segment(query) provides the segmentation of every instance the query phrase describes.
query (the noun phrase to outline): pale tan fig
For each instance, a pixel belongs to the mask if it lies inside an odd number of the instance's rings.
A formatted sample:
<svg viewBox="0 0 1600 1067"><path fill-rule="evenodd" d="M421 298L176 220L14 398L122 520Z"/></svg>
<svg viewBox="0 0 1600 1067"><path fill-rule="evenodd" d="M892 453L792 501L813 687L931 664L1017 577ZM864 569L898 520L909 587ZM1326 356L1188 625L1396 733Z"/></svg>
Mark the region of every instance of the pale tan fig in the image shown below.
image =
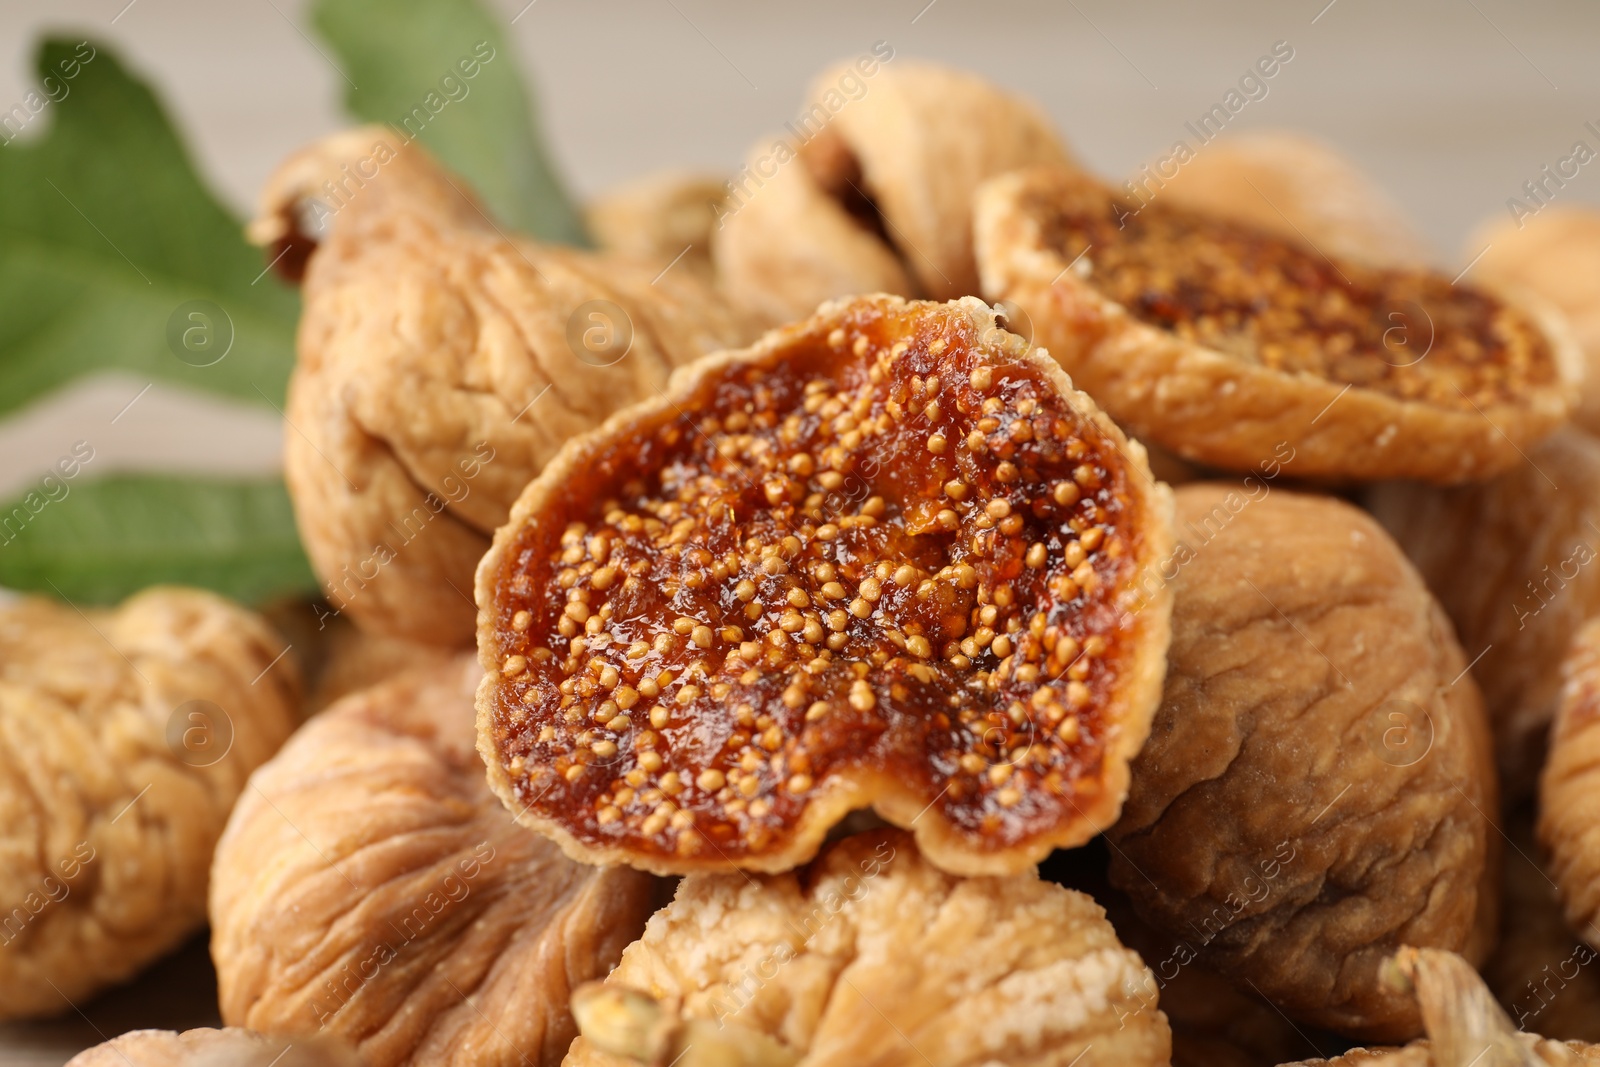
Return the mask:
<svg viewBox="0 0 1600 1067"><path fill-rule="evenodd" d="M1600 1062L1600 1045L1550 1040L1516 1028L1472 967L1462 956L1446 951L1405 947L1386 965L1383 981L1399 994L1415 1000L1429 1036L1401 1048L1356 1049L1335 1058L1300 1061L1282 1067L1572 1067Z"/></svg>
<svg viewBox="0 0 1600 1067"><path fill-rule="evenodd" d="M1483 254L1472 271L1475 277L1537 295L1565 314L1584 353L1584 378L1573 420L1591 433L1600 433L1600 210L1578 205L1555 205L1540 209L1536 215L1501 220L1483 225L1467 242L1463 254L1469 258Z"/></svg>
<svg viewBox="0 0 1600 1067"><path fill-rule="evenodd" d="M997 325L994 312L974 297L942 304L879 296L833 302L748 349L723 353L676 374L665 396L621 412L596 432L574 439L527 488L479 568L480 751L506 808L585 863L622 862L662 874L740 868L780 873L810 859L834 824L865 807L915 834L928 860L958 874L1007 874L1030 868L1054 849L1082 844L1115 820L1160 691L1171 601L1154 570L1171 546L1170 491L1152 479L1143 454L1043 355Z"/></svg>
<svg viewBox="0 0 1600 1067"><path fill-rule="evenodd" d="M727 193L725 179L677 171L648 175L602 194L587 205L584 213L591 233L604 251L660 264L662 268L687 269L708 277L711 273L711 232Z"/></svg>
<svg viewBox="0 0 1600 1067"><path fill-rule="evenodd" d="M712 242L721 285L735 300L775 323L803 317L825 299L870 292L949 299L978 292L978 277L972 254L971 197L976 187L989 177L1029 164L1070 164L1068 151L1038 108L971 74L898 57L881 41L871 54L827 69L814 80L802 111L781 136L765 139L751 151L744 169L732 179Z"/></svg>
<svg viewBox="0 0 1600 1067"><path fill-rule="evenodd" d="M1166 1067L1171 1050L1167 1021L1150 995L1150 973L1136 954L1120 944L1102 909L1088 896L1040 880L1035 872L963 880L932 867L904 831L879 829L833 844L807 868L780 875L696 874L681 881L673 903L655 915L603 985L609 996L585 990L577 1005L583 1033L564 1062L569 1067L626 1067L630 1064L688 1067L853 1067L1005 1065L1009 1067Z"/></svg>
<svg viewBox="0 0 1600 1067"><path fill-rule="evenodd" d="M625 868L588 868L565 859L554 845L516 825L489 790L473 744L472 690L479 674L470 655L443 665L418 669L345 699L304 725L279 755L256 772L217 849L209 904L222 1018L229 1024L287 1036L328 1034L352 1043L366 1066L540 1067L559 1062L576 1032L568 1007L569 993L583 982L603 976L640 932L657 899L654 879Z"/></svg>
<svg viewBox="0 0 1600 1067"><path fill-rule="evenodd" d="M275 752L297 722L300 685L282 641L259 617L211 593L156 587L114 608L85 610L37 598L0 608L0 1019L67 1013L96 993L136 974L204 925L208 874L214 846L250 772Z"/></svg>
<svg viewBox="0 0 1600 1067"><path fill-rule="evenodd" d="M1542 763L1546 735L1560 698L1561 663L1578 628L1600 608L1600 440L1569 426L1527 453L1527 459L1499 477L1482 484L1439 489L1407 483L1382 484L1369 491L1366 505L1406 551L1451 618L1483 692L1495 738L1502 783L1509 798L1530 795Z"/></svg>
<svg viewBox="0 0 1600 1067"><path fill-rule="evenodd" d="M329 600L365 626L412 640L459 646L472 641L472 570L520 489L569 435L594 427L620 406L657 394L672 368L713 350L750 340L753 330L692 271L666 271L661 263L545 246L502 231L456 178L389 129L369 127L329 136L288 159L270 181L250 232L292 274L304 271L298 357L287 406L286 473L302 538Z"/></svg>
<svg viewBox="0 0 1600 1067"><path fill-rule="evenodd" d="M358 1058L342 1043L324 1036L309 1038L271 1037L239 1028L218 1029L202 1028L179 1032L164 1030L135 1030L87 1050L72 1058L65 1067L362 1067Z"/></svg>
<svg viewBox="0 0 1600 1067"><path fill-rule="evenodd" d="M1186 162L1143 167L1122 185L1140 201L1159 199L1311 243L1326 255L1381 265L1426 267L1434 258L1426 241L1391 196L1368 175L1326 143L1305 134L1282 131L1242 131L1206 145Z"/></svg>
<svg viewBox="0 0 1600 1067"><path fill-rule="evenodd" d="M1139 757L1121 819L1110 831L1112 880L1156 931L1190 945L1198 961L1297 1020L1366 1039L1397 1040L1415 1036L1420 1024L1413 1001L1378 985L1378 964L1403 943L1423 943L1484 958L1497 920L1499 834L1488 820L1497 803L1487 728L1477 690L1447 620L1398 548L1367 515L1341 501L1257 485L1254 491L1227 484L1196 484L1177 489L1179 547L1161 572L1174 587L1174 616L1164 700Z"/></svg>
<svg viewBox="0 0 1600 1067"><path fill-rule="evenodd" d="M1561 425L1575 399L1582 355L1560 315L1425 268L1340 259L1280 226L1271 228L1159 195L1145 202L1071 169L1037 167L994 178L976 193L973 225L985 296L1027 317L1033 336L1120 424L1189 460L1228 470L1252 470L1286 444L1295 451L1293 478L1359 482L1400 476L1450 484L1489 477L1520 464L1523 451Z"/></svg>

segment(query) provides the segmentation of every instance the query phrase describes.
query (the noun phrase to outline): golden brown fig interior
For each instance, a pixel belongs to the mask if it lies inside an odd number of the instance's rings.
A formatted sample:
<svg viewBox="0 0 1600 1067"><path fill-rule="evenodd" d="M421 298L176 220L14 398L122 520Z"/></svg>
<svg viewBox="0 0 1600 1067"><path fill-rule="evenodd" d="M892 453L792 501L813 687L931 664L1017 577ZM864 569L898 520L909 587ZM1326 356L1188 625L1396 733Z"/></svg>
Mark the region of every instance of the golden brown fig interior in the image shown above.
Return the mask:
<svg viewBox="0 0 1600 1067"><path fill-rule="evenodd" d="M1156 696L1166 625L1164 596L1131 613L1135 580L1170 537L1165 490L1156 491L1142 457L1049 360L998 328L982 303L916 304L879 296L841 305L699 372L661 403L638 408L571 446L529 490L480 571L480 650L492 676L480 695L480 744L508 803L579 853L669 871L733 865L782 870L812 855L823 831L847 811L874 802L886 817L947 838L942 862L988 870L1034 862L1053 844L1082 842L1114 815Z"/></svg>
<svg viewBox="0 0 1600 1067"><path fill-rule="evenodd" d="M1241 223L1155 201L1143 204L1119 196L1090 179L1064 172L1055 190L1035 190L1026 209L1039 219L1044 243L1068 261L1080 256L1082 280L1140 321L1241 360L1288 373L1303 373L1441 407L1470 411L1520 397L1531 388L1557 387L1561 377L1549 342L1530 316L1483 290L1424 269L1375 267L1326 257L1313 246Z"/></svg>

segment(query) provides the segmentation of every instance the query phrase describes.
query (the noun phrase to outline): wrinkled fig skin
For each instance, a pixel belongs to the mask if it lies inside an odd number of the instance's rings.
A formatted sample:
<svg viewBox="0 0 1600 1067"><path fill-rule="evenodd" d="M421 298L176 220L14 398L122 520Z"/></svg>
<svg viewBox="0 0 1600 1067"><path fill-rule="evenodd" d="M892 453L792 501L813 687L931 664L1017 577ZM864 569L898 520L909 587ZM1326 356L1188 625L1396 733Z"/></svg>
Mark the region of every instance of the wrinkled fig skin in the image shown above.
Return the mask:
<svg viewBox="0 0 1600 1067"><path fill-rule="evenodd" d="M1503 865L1501 923L1496 949L1483 968L1484 978L1517 1028L1562 1040L1600 1041L1600 952L1586 943L1567 924L1552 876L1539 861L1541 851L1535 840L1531 812L1519 810L1509 814L1503 826L1512 849L1506 851Z"/></svg>
<svg viewBox="0 0 1600 1067"><path fill-rule="evenodd" d="M213 847L250 772L275 752L297 720L301 686L280 639L255 615L211 593L177 588L153 588L112 609L85 611L44 599L26 599L0 609L0 1019L65 1013L167 953L204 924L207 878Z"/></svg>
<svg viewBox="0 0 1600 1067"><path fill-rule="evenodd" d="M863 80L855 62L837 65L817 76L791 129L809 134L805 139L765 137L751 151L746 168L734 177L711 238L719 279L733 300L775 324L807 316L824 300L874 291L944 300L977 294L979 286L972 250L971 201L973 190L988 177L1029 164L1071 165L1071 156L1043 114L1031 103L969 74L902 57L882 62ZM846 99L839 87L864 84L865 91Z"/></svg>
<svg viewBox="0 0 1600 1067"><path fill-rule="evenodd" d="M1411 559L1451 619L1469 659L1474 658L1473 675L1481 685L1493 730L1504 793L1511 799L1530 795L1543 760L1546 735L1560 697L1560 663L1580 625L1600 607L1600 440L1568 426L1528 453L1529 462L1492 481L1444 490L1402 483L1379 485L1368 496L1367 505Z"/></svg>
<svg viewBox="0 0 1600 1067"><path fill-rule="evenodd" d="M1459 955L1438 950L1404 947L1385 963L1383 983L1417 1004L1428 1036L1400 1048L1357 1048L1335 1058L1298 1061L1281 1067L1571 1067L1600 1063L1600 1045L1551 1039L1517 1028L1497 1003L1477 972Z"/></svg>
<svg viewBox="0 0 1600 1067"><path fill-rule="evenodd" d="M671 171L650 174L604 193L586 206L584 212L589 229L602 250L667 266L674 263L709 278L714 273L711 258L711 233L727 192L725 180L699 174Z"/></svg>
<svg viewBox="0 0 1600 1067"><path fill-rule="evenodd" d="M1592 946L1600 947L1600 618L1584 625L1573 641L1561 670L1563 688L1560 707L1550 739L1550 751L1540 785L1539 837L1550 857L1550 873L1560 893L1568 925Z"/></svg>
<svg viewBox="0 0 1600 1067"><path fill-rule="evenodd" d="M667 270L651 261L544 246L502 232L456 180L416 146L400 147L390 131L372 126L334 135L290 158L268 184L251 236L269 249L311 250L302 285L304 304L286 414L286 475L303 541L330 601L370 628L418 641L465 647L473 637L472 570L522 487L564 441L632 401L655 395L674 367L711 351L750 340L755 332L691 270ZM575 314L595 299L621 308L632 330L631 345L620 356L609 347L627 325L613 312ZM343 168L374 176L358 183Z"/></svg>
<svg viewBox="0 0 1600 1067"><path fill-rule="evenodd" d="M1376 981L1378 963L1402 943L1440 946L1482 960L1495 918L1497 836L1483 813L1495 811L1496 791L1480 698L1444 616L1391 540L1366 515L1339 501L1278 490L1251 496L1230 485L1193 485L1177 490L1180 547L1174 557L1174 621L1164 702L1135 768L1122 819L1112 831L1112 882L1132 897L1142 917L1164 933L1189 941L1201 962L1266 997L1295 1019L1372 1041L1414 1037L1419 1022L1413 1003L1383 990Z"/></svg>
<svg viewBox="0 0 1600 1067"><path fill-rule="evenodd" d="M1167 1020L1146 994L1152 976L1136 954L1119 943L1101 908L1089 896L1040 880L1035 873L965 879L943 873L927 862L904 831L879 829L833 844L807 868L779 875L695 874L680 882L674 901L651 918L642 938L629 947L605 984L639 989L674 1006L688 1019L707 1019L769 1035L800 1056L796 1067L972 1067L983 1064L1035 1067L1167 1067L1171 1049ZM599 1052L587 1038L579 1038L564 1062L567 1067L627 1067L634 1062Z"/></svg>
<svg viewBox="0 0 1600 1067"><path fill-rule="evenodd" d="M556 847L516 825L487 787L473 744L472 688L477 678L475 662L465 656L445 666L419 670L343 700L303 727L278 758L259 770L218 847L210 902L221 1014L228 1024L288 1035L331 1034L354 1043L367 1067L407 1064L496 1065L557 1063L576 1033L567 1005L572 988L605 973L642 929L654 903L654 879L629 870L581 867L563 858Z"/></svg>
<svg viewBox="0 0 1600 1067"><path fill-rule="evenodd" d="M321 1036L313 1039L271 1037L239 1028L216 1029L202 1028L185 1031L147 1030L130 1031L76 1055L65 1067L360 1067L360 1061L344 1046Z"/></svg>

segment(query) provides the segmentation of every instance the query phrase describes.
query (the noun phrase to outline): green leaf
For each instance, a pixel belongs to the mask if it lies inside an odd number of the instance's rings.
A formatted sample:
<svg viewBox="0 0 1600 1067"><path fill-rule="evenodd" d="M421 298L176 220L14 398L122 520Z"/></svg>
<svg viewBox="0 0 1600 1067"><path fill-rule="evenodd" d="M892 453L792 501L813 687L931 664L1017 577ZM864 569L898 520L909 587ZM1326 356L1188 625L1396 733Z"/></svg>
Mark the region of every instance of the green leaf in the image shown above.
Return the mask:
<svg viewBox="0 0 1600 1067"><path fill-rule="evenodd" d="M263 256L244 241L237 221L215 200L196 175L180 140L148 86L130 74L105 46L50 38L39 49L37 87L8 112L0 112L0 415L86 372L111 368L256 401L280 402L293 360L298 297L269 275L262 278ZM169 344L169 322L180 339L186 329L192 350L181 360ZM231 345L219 362L200 367L223 349L231 324ZM45 131L35 139L17 139L37 126Z"/></svg>
<svg viewBox="0 0 1600 1067"><path fill-rule="evenodd" d="M281 479L246 480L117 474L81 484L52 477L16 499L0 506L0 586L62 595L76 603L114 603L151 584L174 583L208 588L250 605L283 594L315 591L316 583L298 540L289 500Z"/></svg>
<svg viewBox="0 0 1600 1067"><path fill-rule="evenodd" d="M583 245L588 242L580 214L567 195L553 167L510 46L500 28L476 0L317 0L313 9L314 26L341 56L346 73L346 107L363 120L388 124L405 137L418 139L469 183L501 222L547 241Z"/></svg>

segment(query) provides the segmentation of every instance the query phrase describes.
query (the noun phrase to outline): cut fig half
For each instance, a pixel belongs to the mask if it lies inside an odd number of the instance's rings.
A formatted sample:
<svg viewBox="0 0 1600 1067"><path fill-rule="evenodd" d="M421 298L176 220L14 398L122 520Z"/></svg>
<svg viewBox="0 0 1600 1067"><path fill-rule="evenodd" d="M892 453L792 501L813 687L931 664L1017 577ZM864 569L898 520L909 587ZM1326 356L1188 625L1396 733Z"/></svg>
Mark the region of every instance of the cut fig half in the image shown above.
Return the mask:
<svg viewBox="0 0 1600 1067"><path fill-rule="evenodd" d="M1018 305L1032 318L1036 338L1115 419L1135 433L1195 461L1230 470L1254 470L1285 445L1293 449L1292 476L1333 481L1410 477L1446 484L1485 478L1521 462L1523 450L1562 424L1575 400L1582 359L1563 320L1548 311L1431 270L1326 255L1308 238L1165 200L1124 197L1078 171L1038 167L998 177L978 189L973 229L985 297Z"/></svg>
<svg viewBox="0 0 1600 1067"><path fill-rule="evenodd" d="M867 806L912 832L933 863L958 874L1015 873L1058 847L1078 845L1115 820L1128 786L1128 762L1143 742L1161 692L1171 599L1155 567L1172 549L1171 492L1151 478L1145 456L1047 356L997 324L994 311L973 297L942 305L881 295L827 304L810 320L775 331L749 349L712 356L675 374L664 395L621 412L596 431L572 440L525 490L478 569L479 651L487 675L479 691L479 744L494 789L525 824L554 838L575 858L669 873L736 868L780 872L811 859L831 826Z"/></svg>

